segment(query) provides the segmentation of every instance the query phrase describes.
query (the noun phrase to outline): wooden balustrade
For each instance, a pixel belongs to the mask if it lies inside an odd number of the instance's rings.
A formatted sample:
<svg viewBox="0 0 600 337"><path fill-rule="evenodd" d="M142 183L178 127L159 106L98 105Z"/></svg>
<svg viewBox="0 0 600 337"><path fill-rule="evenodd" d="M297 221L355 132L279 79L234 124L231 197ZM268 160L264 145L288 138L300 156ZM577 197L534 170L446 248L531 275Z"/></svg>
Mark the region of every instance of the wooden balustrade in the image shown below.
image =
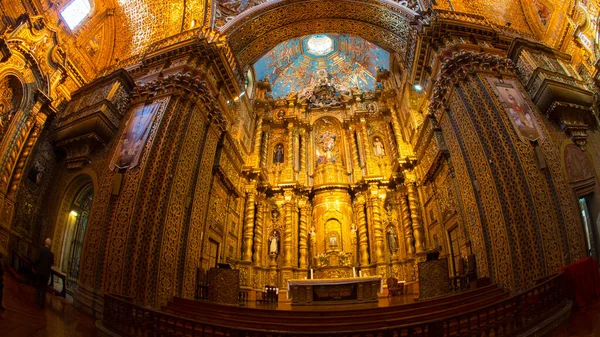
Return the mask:
<svg viewBox="0 0 600 337"><path fill-rule="evenodd" d="M124 299L111 295L105 295L103 326L108 329L122 336L246 336L258 337L295 336L341 336L364 337L411 336L419 337L440 336L509 336L523 331L539 323L557 311L566 304L565 278L563 274L558 274L528 290L491 304L462 313L443 318L382 328L346 331L285 331L285 325L281 325L281 330L266 330L223 326L199 321L138 306Z"/></svg>

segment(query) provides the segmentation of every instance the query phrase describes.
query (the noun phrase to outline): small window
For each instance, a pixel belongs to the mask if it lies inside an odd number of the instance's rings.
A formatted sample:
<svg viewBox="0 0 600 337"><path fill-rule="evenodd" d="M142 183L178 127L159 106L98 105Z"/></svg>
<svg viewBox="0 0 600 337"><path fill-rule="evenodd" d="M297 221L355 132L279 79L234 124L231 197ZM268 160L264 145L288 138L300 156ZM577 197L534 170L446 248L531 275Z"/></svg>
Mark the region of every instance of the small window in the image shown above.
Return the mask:
<svg viewBox="0 0 600 337"><path fill-rule="evenodd" d="M83 20L87 17L91 10L91 6L89 0L74 0L62 10L61 14L63 18L71 30L75 29Z"/></svg>

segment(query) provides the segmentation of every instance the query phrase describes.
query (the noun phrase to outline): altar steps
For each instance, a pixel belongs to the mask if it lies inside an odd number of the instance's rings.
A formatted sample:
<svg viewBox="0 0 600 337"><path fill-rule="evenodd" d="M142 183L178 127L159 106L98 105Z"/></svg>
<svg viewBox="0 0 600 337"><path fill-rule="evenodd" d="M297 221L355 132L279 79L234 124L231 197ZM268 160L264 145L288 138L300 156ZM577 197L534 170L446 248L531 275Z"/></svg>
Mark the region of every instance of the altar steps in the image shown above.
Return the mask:
<svg viewBox="0 0 600 337"><path fill-rule="evenodd" d="M179 316L186 317L206 323L252 329L282 330L300 332L341 331L375 329L415 323L448 317L473 310L499 301L508 298L509 294L493 284L482 288L434 299L421 301L409 304L375 308L332 311L319 311L319 307L314 307L315 311L291 311L245 308L176 298L162 309L163 311Z"/></svg>

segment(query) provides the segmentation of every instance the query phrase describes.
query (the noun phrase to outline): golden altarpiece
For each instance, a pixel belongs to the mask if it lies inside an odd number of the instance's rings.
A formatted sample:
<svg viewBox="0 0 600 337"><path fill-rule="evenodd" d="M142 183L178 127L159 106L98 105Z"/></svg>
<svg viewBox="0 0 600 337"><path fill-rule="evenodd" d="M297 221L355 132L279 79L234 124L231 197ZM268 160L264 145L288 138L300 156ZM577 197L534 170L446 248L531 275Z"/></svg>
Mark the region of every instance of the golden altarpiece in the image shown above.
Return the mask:
<svg viewBox="0 0 600 337"><path fill-rule="evenodd" d="M474 1L283 0L254 2L198 1L147 2L149 7L96 1L90 14L74 32L59 19L62 6L46 0L10 0L0 5L3 14L0 41L0 255L32 258L44 237L52 237L57 270L66 274L76 304L92 312L101 312L103 294L120 294L148 306L160 306L175 296L194 297L197 271L224 262L239 270L241 287L251 292L272 284L284 289L288 279L350 277L355 273L416 281L418 265L433 248L448 258L450 274L455 275L460 257L475 254L478 274L512 290L525 289L537 279L589 254L597 254L600 174L598 5L593 2L549 5L545 13L529 2L501 1L493 7ZM333 82L326 72L313 72L311 85L273 98L276 84L255 75L254 63L282 43L316 34L358 36L390 54L388 67L371 71L373 88L367 90Z"/></svg>

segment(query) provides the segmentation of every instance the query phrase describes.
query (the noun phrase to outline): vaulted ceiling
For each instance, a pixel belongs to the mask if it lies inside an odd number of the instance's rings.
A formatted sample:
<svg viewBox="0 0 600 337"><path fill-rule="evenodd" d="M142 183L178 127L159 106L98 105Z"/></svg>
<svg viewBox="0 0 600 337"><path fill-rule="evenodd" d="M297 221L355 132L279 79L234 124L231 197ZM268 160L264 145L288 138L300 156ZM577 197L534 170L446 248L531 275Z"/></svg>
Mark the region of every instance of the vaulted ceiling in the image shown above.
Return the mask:
<svg viewBox="0 0 600 337"><path fill-rule="evenodd" d="M254 65L256 78L261 80L268 78L271 84L273 98L283 98L291 92L301 92L317 85L324 81L335 86L339 91L357 87L361 90L374 90L376 75L379 68L389 70L390 56L388 52L377 46L361 38L342 34L317 34L289 40L278 45L267 53L258 61Z"/></svg>
<svg viewBox="0 0 600 337"><path fill-rule="evenodd" d="M234 53L239 57L241 66L250 66L266 52L281 42L304 35L327 32L350 34L371 40L378 39L382 47L389 50L398 50L406 47L406 25L424 6L422 0L198 0L90 0L93 12L72 32L61 19L60 12L71 0L6 0L0 3L0 8L5 15L2 23L7 24L6 16L16 19L19 15L26 12L42 16L60 32L61 41L73 59L83 67L90 77L102 68L142 52L152 43L195 27L208 26L224 31L230 39ZM482 15L491 24L513 31L515 36L520 35L535 39L584 59L594 54L598 17L598 0L437 0L434 8ZM360 15L368 13L369 18Z"/></svg>

